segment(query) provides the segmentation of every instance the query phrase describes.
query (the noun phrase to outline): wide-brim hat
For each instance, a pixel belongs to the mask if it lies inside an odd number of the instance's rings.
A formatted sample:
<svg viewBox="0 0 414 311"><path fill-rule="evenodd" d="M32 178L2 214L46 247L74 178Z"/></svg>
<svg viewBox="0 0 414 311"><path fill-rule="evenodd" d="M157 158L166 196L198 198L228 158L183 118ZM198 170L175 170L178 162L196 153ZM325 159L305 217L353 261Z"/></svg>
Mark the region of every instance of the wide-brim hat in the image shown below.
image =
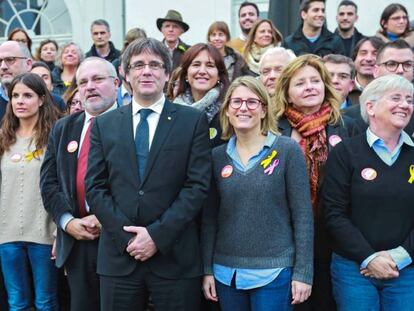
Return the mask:
<svg viewBox="0 0 414 311"><path fill-rule="evenodd" d="M158 18L156 22L158 29L161 31L162 24L166 21L170 21L175 22L181 26L183 28L184 32L188 31L189 27L189 25L184 22L181 15L178 11L173 10L169 10L165 18Z"/></svg>

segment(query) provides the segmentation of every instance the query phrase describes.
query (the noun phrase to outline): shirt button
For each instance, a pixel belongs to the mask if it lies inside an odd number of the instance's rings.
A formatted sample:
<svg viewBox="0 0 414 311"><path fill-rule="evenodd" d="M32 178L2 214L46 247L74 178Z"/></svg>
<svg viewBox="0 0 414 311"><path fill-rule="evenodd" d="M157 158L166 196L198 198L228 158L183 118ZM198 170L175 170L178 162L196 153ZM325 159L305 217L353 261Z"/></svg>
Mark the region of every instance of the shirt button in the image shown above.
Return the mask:
<svg viewBox="0 0 414 311"><path fill-rule="evenodd" d="M142 190L140 190L139 193L140 196L144 195L144 191Z"/></svg>

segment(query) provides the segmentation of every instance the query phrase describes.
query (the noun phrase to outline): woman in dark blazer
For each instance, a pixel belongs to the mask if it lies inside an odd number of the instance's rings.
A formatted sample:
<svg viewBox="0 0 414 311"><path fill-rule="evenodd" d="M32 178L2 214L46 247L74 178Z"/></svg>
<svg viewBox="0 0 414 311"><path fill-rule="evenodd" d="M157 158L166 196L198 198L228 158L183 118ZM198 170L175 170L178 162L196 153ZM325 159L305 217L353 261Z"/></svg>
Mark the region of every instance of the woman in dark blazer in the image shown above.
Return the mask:
<svg viewBox="0 0 414 311"><path fill-rule="evenodd" d="M331 284L329 275L330 255L326 233L322 221L319 200L319 189L322 179L324 165L329 153L336 144L353 135L354 128L352 120L341 118L339 108L341 100L333 87L329 73L318 56L308 54L298 57L287 65L282 72L277 82L274 100L277 110L276 115L279 119L278 126L282 135L289 136L299 143L305 156L310 182L312 204L314 213L315 235L314 247L315 251L314 274L314 284L311 297L305 304L298 306L296 310L325 310L330 311L335 310L335 304L331 292Z"/></svg>

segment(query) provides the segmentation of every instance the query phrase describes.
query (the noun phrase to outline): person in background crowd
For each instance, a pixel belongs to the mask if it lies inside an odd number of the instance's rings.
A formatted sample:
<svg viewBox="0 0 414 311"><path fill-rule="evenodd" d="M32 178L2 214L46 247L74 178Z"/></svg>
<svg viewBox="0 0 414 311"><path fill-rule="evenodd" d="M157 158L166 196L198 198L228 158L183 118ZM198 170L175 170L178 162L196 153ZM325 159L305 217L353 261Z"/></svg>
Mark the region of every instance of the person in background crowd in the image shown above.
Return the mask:
<svg viewBox="0 0 414 311"><path fill-rule="evenodd" d="M414 197L412 186L414 175L412 167L414 155L414 142L403 130L409 122L413 112L413 85L403 77L392 74L375 79L363 91L360 98L361 114L369 126L365 133L352 138L338 145L331 153L326 165L326 171L322 193L322 200L325 212L326 227L332 238L333 253L331 271L334 295L339 311L363 311L368 310L411 311L414 303L414 269L412 262L414 255L414 246L412 237L414 230L414 211L412 204Z"/></svg>
<svg viewBox="0 0 414 311"><path fill-rule="evenodd" d="M134 96L132 103L97 117L92 128L90 139L91 143L86 180L86 197L88 203L102 225L99 247L97 272L100 276L101 311L130 311L145 310L149 294L156 310L176 310L191 311L199 309L202 268L199 243L199 231L197 219L207 196L211 173L211 152L208 135L208 125L205 113L189 107L170 103L162 92L171 72L172 64L168 49L164 44L152 38L133 41L123 53L123 65L126 76L132 87Z"/></svg>
<svg viewBox="0 0 414 311"><path fill-rule="evenodd" d="M181 73L181 67L178 67L174 70L173 70L170 76L167 87L166 96L170 101L174 101L174 99L178 96L179 80L180 82L179 78Z"/></svg>
<svg viewBox="0 0 414 311"><path fill-rule="evenodd" d="M57 234L56 267L64 267L67 274L71 295L71 311L100 311L100 301L99 278L96 272L98 241L100 234L101 226L95 215L91 211L91 207L85 199L85 176L88 165L88 158L90 142L89 137L92 126L97 116L116 109L116 93L118 82L115 69L112 64L102 58L89 57L79 67L76 74L81 101L85 108L85 112L78 112L60 120L56 124L50 136L40 177L41 193L45 208L56 224L58 229Z"/></svg>
<svg viewBox="0 0 414 311"><path fill-rule="evenodd" d="M224 61L229 77L229 81L232 81L238 77L244 74L245 64L242 56L237 52L233 48L226 46L227 43L230 38L230 32L227 24L221 21L217 21L210 25L207 35L207 41L212 45L217 48L224 59Z"/></svg>
<svg viewBox="0 0 414 311"><path fill-rule="evenodd" d="M200 43L193 46L184 54L179 79L179 84L176 97L173 102L177 104L187 105L202 111L206 114L210 126L209 132L213 147L222 143L221 138L221 128L220 124L219 111L229 84L228 76L223 59L217 49L209 44Z"/></svg>
<svg viewBox="0 0 414 311"><path fill-rule="evenodd" d="M5 41L0 46L0 80L1 84L0 91L0 121L1 121L6 112L6 108L8 105L9 100L8 95L8 89L14 77L20 74L30 71L32 65L32 61L30 52L25 44L19 43L15 41Z"/></svg>
<svg viewBox="0 0 414 311"><path fill-rule="evenodd" d="M71 42L61 46L58 55L56 59L56 66L52 73L52 77L54 92L59 95L62 95L65 91L71 84L75 76L77 69L84 58L84 55L80 47L75 42Z"/></svg>
<svg viewBox="0 0 414 311"><path fill-rule="evenodd" d="M66 108L65 112L70 115L75 113L77 112L84 111L85 109L81 101L79 91L77 86L73 87L75 88L70 87L63 95L63 97L62 97L66 104Z"/></svg>
<svg viewBox="0 0 414 311"><path fill-rule="evenodd" d="M381 15L380 22L381 29L377 32L376 36L380 38L383 42L394 41L398 39L404 39L409 44L411 48L414 48L414 32L410 26L408 12L406 8L402 4L396 3L392 3L385 8Z"/></svg>
<svg viewBox="0 0 414 311"><path fill-rule="evenodd" d="M114 60L118 59L120 55L120 51L115 48L114 44L110 41L111 35L109 23L105 20L99 19L92 22L90 30L93 43L90 50L86 53L86 57L94 56L102 58L112 63Z"/></svg>
<svg viewBox="0 0 414 311"><path fill-rule="evenodd" d="M239 23L240 28L241 32L240 36L229 41L227 44L230 47L241 54L243 54L244 48L246 44L249 33L253 25L259 17L260 13L257 4L249 1L244 1L240 6L238 11Z"/></svg>
<svg viewBox="0 0 414 311"><path fill-rule="evenodd" d="M62 98L58 95L53 92L53 86L51 73L49 68L46 63L45 63L41 61L36 61L32 63L32 67L30 71L32 73L34 73L41 77L44 81L47 87L47 88L51 94L53 101L57 106L60 110L62 112L66 111L65 110L65 104Z"/></svg>
<svg viewBox="0 0 414 311"><path fill-rule="evenodd" d="M278 127L282 135L290 137L299 143L305 156L309 179L314 217L315 231L314 250L314 281L310 300L295 308L296 310L335 311L335 303L333 299L329 272L331 251L328 243L328 239L323 220L320 203L320 188L323 178L324 166L329 153L336 144L354 134L354 122L348 118L342 118L339 109L341 98L333 86L329 73L319 57L315 55L303 55L290 62L285 68L278 80L275 93L274 100L277 109Z"/></svg>
<svg viewBox="0 0 414 311"><path fill-rule="evenodd" d="M353 62L349 57L337 54L330 54L323 57L322 60L324 63L326 68L330 74L333 86L341 97L341 102L340 109L344 109L349 107L353 104L348 95L353 90L354 84L354 80L356 73L355 66Z"/></svg>
<svg viewBox="0 0 414 311"><path fill-rule="evenodd" d="M305 54L315 54L321 56L321 57L328 54L340 54L345 55L345 50L341 39L339 36L332 33L324 26L325 20L325 0L305 0L301 2L299 11L302 23L294 33L285 38L282 44L282 46L293 51L298 56Z"/></svg>
<svg viewBox="0 0 414 311"><path fill-rule="evenodd" d="M276 29L271 20L265 19L259 19L253 26L251 30L247 39L243 54L244 59L247 65L249 70L249 74L255 76L259 76L259 63L262 56L267 50L273 47L279 46L283 38L280 32Z"/></svg>
<svg viewBox="0 0 414 311"><path fill-rule="evenodd" d="M189 30L189 25L183 21L181 14L177 11L173 10L169 10L164 18L158 18L156 22L158 30L162 32L163 36L163 42L168 49L172 58L173 64L173 70L181 65L181 60L183 55L187 50L190 46L183 42L180 38L181 35Z"/></svg>
<svg viewBox="0 0 414 311"><path fill-rule="evenodd" d="M351 57L356 44L364 37L357 29L354 24L358 21L358 6L352 1L348 0L344 0L339 3L336 18L337 23L338 27L336 28L335 32L342 40L343 45L345 49L345 56Z"/></svg>
<svg viewBox="0 0 414 311"><path fill-rule="evenodd" d="M35 56L35 60L42 61L48 65L51 72L55 67L55 62L57 54L58 48L59 48L58 44L55 40L49 39L47 39L40 42L39 46L36 50Z"/></svg>
<svg viewBox="0 0 414 311"><path fill-rule="evenodd" d="M382 41L376 37L363 37L357 44L353 52L352 59L354 62L356 73L354 81L354 87L349 96L353 104L359 104L359 97L364 87L375 78L373 75L376 59L378 49L383 45Z"/></svg>
<svg viewBox="0 0 414 311"><path fill-rule="evenodd" d="M0 189L1 211L4 221L0 229L0 245L1 267L3 272L10 310L30 310L34 306L37 310L58 311L57 278L57 271L51 259L52 253L53 233L56 229L51 219L44 210L38 187L39 183L40 167L43 159L49 133L58 116L57 109L52 100L44 82L39 76L29 73L25 73L15 77L7 88L10 101L0 129L0 161L1 185Z"/></svg>
<svg viewBox="0 0 414 311"><path fill-rule="evenodd" d="M311 293L313 270L313 230L312 211L304 157L298 145L292 140L278 134L273 106L266 90L258 79L249 76L236 79L231 85L225 99L220 113L224 140L230 139L228 143L213 150L213 183L208 202L203 213L202 230L202 242L204 271L203 290L206 298L213 301L219 301L222 311L245 310L292 310L292 305L301 303L307 299Z"/></svg>
<svg viewBox="0 0 414 311"><path fill-rule="evenodd" d="M275 91L277 78L279 77L284 67L291 61L297 57L293 52L282 47L275 47L268 49L262 56L259 65L260 79L267 90L268 94L272 97Z"/></svg>
<svg viewBox="0 0 414 311"><path fill-rule="evenodd" d="M120 57L113 61L112 62L118 73L118 76L120 76L119 71L122 70L121 62L121 58L122 54L128 45L133 41L137 39L146 38L147 38L146 31L140 28L132 28L126 33L125 37L123 47L120 54ZM122 77L119 78L122 79Z"/></svg>
<svg viewBox="0 0 414 311"><path fill-rule="evenodd" d="M9 33L7 41L8 40L11 41L15 41L23 44L28 48L30 53L31 53L32 40L31 39L27 32L24 29L20 28L15 28Z"/></svg>
<svg viewBox="0 0 414 311"><path fill-rule="evenodd" d="M385 44L378 50L375 64L373 74L375 78L386 75L393 74L401 75L409 81L413 81L414 59L414 54L409 45L405 40L399 39L398 40L389 42ZM344 110L344 114L354 119L358 126L359 132L365 132L368 126L366 122L362 119L359 105L354 105ZM413 135L414 131L414 119L411 119L405 130L409 135Z"/></svg>

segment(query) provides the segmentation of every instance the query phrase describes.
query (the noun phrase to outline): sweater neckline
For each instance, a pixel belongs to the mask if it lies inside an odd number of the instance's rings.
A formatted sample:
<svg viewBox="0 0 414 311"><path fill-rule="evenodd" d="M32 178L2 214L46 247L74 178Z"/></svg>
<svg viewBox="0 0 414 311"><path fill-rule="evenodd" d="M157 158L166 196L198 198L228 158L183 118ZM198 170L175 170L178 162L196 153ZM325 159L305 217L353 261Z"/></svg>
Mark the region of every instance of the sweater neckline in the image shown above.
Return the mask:
<svg viewBox="0 0 414 311"><path fill-rule="evenodd" d="M262 158L258 161L253 166L248 169L244 171L242 171L239 169L238 169L236 165L234 165L232 158L226 153L228 152L225 153L226 157L235 171L244 176L245 176L249 175L252 171L256 170L258 166L262 166L261 162L270 156L271 156L273 151L277 151L275 147L276 143L277 143L278 139L275 139L275 141L273 143ZM276 155L273 157L275 158L278 156Z"/></svg>

